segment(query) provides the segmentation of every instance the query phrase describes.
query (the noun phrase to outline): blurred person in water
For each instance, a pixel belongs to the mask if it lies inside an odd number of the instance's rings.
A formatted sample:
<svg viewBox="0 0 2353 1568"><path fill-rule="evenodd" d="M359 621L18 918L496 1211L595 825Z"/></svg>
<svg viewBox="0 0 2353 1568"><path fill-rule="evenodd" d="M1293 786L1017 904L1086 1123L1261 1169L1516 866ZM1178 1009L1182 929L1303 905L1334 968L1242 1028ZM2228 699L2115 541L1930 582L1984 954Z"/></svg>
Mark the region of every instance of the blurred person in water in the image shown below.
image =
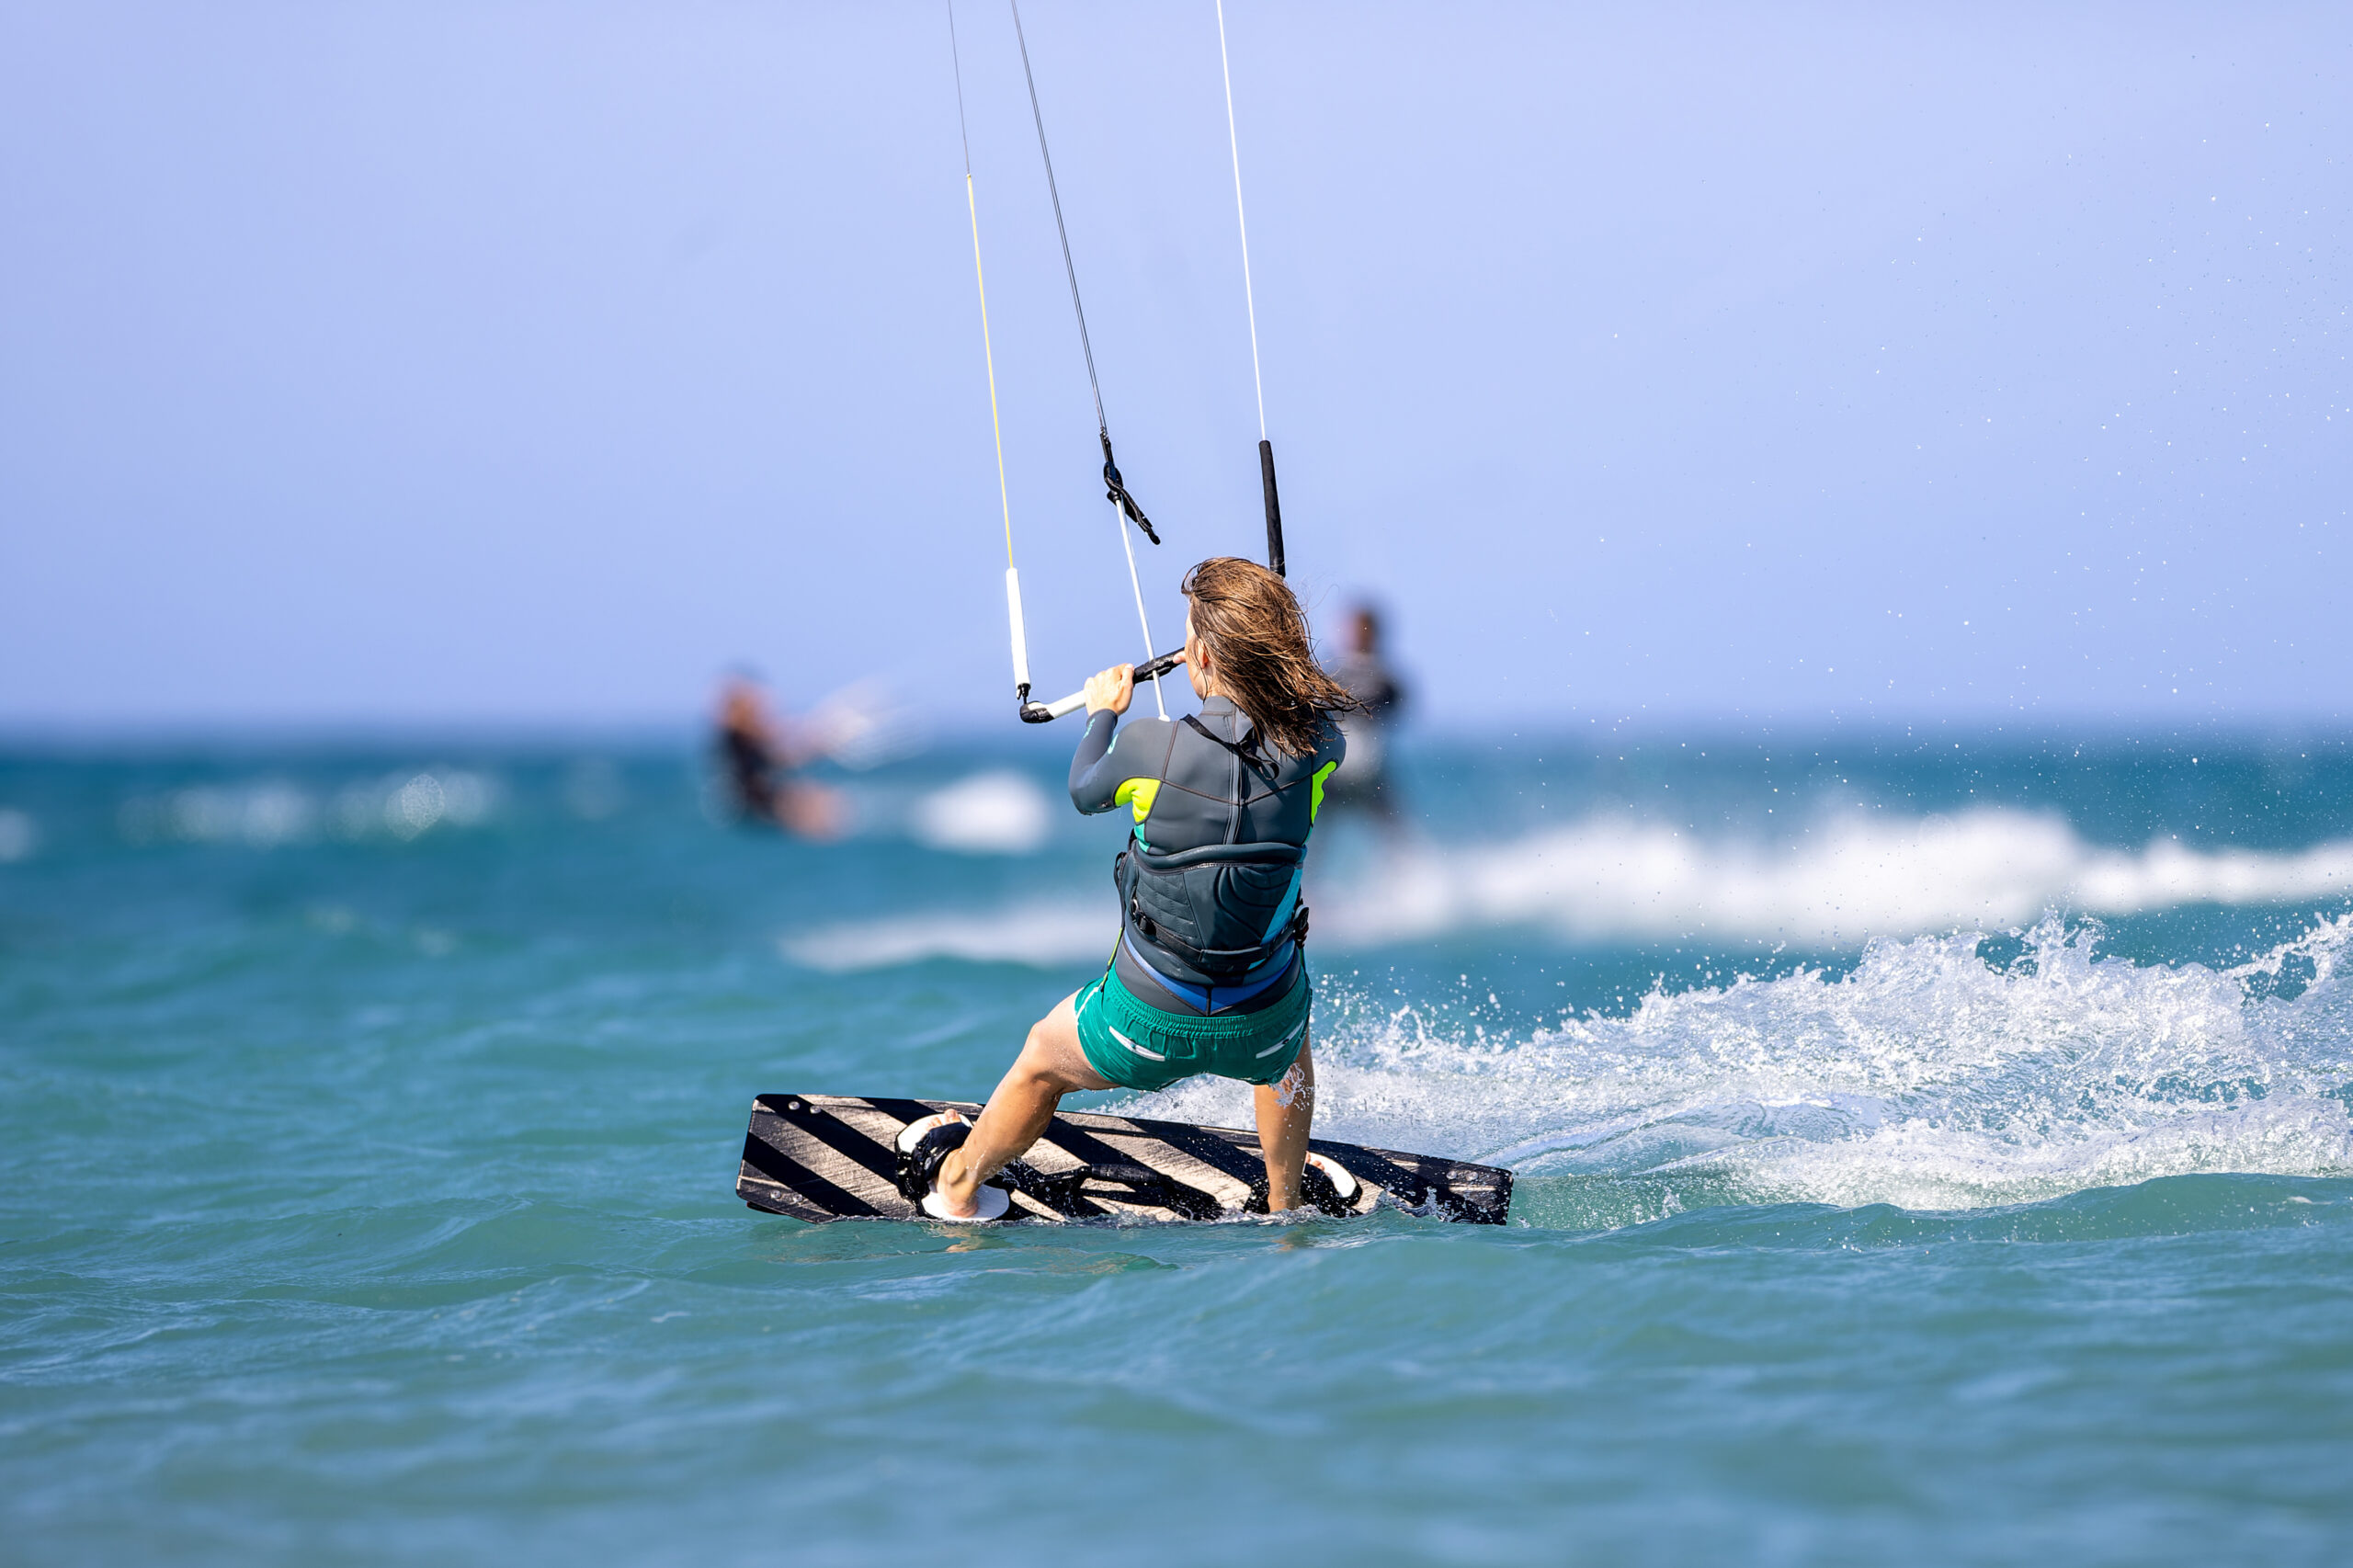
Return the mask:
<svg viewBox="0 0 2353 1568"><path fill-rule="evenodd" d="M714 742L732 808L739 820L771 824L801 837L823 839L838 835L845 813L838 792L791 774L823 756L823 747L804 741L792 727L772 716L757 677L741 671L730 675L722 687Z"/></svg>
<svg viewBox="0 0 2353 1568"><path fill-rule="evenodd" d="M1392 833L1403 830L1398 801L1386 767L1388 733L1405 705L1406 690L1381 653L1382 628L1379 612L1371 604L1358 603L1349 619L1348 651L1332 670L1333 676L1359 706L1338 719L1347 741L1348 768L1333 779L1325 802L1344 812L1361 812Z"/></svg>

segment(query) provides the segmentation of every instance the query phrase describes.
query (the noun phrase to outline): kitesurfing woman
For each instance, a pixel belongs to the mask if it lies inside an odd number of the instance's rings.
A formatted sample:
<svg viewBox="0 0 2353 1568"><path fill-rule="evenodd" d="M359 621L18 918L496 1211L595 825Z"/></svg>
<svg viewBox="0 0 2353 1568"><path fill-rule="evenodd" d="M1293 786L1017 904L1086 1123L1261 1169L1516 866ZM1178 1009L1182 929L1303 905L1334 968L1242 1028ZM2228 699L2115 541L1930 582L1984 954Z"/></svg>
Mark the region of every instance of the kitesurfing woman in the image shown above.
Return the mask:
<svg viewBox="0 0 2353 1568"><path fill-rule="evenodd" d="M1119 723L1134 693L1133 665L1113 666L1086 682L1087 726L1071 767L1070 794L1083 813L1129 807L1134 828L1114 868L1122 906L1120 938L1105 974L1059 1004L1031 1028L1020 1054L972 1125L954 1112L913 1124L902 1141L910 1184L925 1212L938 1218L995 1218L1008 1209L1007 1180L988 1185L1038 1141L1064 1093L1126 1087L1148 1092L1203 1073L1252 1083L1270 1212L1299 1206L1313 1105L1313 1072L1308 1040L1312 988L1301 946L1306 921L1298 897L1307 840L1345 744L1335 717L1357 704L1316 663L1298 601L1279 575L1247 560L1222 556L1199 563L1183 581L1188 606L1184 665L1202 705L1198 718Z"/></svg>

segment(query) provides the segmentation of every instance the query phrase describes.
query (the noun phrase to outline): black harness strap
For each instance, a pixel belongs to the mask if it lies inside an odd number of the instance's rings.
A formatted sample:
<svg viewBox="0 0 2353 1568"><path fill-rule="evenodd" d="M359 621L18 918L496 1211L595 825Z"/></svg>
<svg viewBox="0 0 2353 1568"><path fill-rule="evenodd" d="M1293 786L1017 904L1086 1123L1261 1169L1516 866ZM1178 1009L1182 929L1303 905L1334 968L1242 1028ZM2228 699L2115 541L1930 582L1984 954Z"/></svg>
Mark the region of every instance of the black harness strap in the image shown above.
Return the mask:
<svg viewBox="0 0 2353 1568"><path fill-rule="evenodd" d="M1204 973L1215 974L1221 967L1239 967L1246 971L1271 958L1285 941L1303 945L1309 929L1309 908L1303 902L1295 906L1293 916L1279 937L1245 949L1203 949L1177 937L1143 912L1135 897L1131 894L1129 914L1137 930L1150 942L1173 951Z"/></svg>
<svg viewBox="0 0 2353 1568"><path fill-rule="evenodd" d="M1260 735L1255 727L1242 743L1230 742L1213 733L1193 715L1186 715L1181 722L1204 738L1234 755L1256 776L1271 786L1279 773L1277 764L1259 752Z"/></svg>

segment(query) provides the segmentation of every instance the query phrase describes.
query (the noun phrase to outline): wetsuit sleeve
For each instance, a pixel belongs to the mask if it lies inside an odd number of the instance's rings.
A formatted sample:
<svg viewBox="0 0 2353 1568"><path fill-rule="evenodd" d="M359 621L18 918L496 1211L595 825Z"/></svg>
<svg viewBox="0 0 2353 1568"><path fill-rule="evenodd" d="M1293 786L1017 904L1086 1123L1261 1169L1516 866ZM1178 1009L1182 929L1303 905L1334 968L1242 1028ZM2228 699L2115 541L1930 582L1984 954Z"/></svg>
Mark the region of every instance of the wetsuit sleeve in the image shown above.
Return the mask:
<svg viewBox="0 0 2353 1568"><path fill-rule="evenodd" d="M1107 709L1091 713L1074 756L1069 776L1069 790L1074 805L1083 812L1094 815L1112 809L1121 779L1120 770L1108 758L1114 744L1119 716Z"/></svg>

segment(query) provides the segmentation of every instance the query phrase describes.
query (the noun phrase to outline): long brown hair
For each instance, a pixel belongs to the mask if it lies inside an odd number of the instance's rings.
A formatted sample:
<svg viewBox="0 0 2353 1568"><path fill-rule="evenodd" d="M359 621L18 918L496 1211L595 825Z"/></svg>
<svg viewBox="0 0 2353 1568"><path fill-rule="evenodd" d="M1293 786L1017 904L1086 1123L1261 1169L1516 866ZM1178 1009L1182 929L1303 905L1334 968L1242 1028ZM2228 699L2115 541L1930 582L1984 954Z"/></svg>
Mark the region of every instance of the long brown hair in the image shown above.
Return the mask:
<svg viewBox="0 0 2353 1568"><path fill-rule="evenodd" d="M1190 604L1191 631L1208 648L1217 683L1265 740L1290 756L1311 756L1327 734L1333 713L1359 710L1362 705L1322 669L1310 644L1305 617L1289 585L1267 568L1242 558L1220 557L1203 561L1188 574L1180 585Z"/></svg>

